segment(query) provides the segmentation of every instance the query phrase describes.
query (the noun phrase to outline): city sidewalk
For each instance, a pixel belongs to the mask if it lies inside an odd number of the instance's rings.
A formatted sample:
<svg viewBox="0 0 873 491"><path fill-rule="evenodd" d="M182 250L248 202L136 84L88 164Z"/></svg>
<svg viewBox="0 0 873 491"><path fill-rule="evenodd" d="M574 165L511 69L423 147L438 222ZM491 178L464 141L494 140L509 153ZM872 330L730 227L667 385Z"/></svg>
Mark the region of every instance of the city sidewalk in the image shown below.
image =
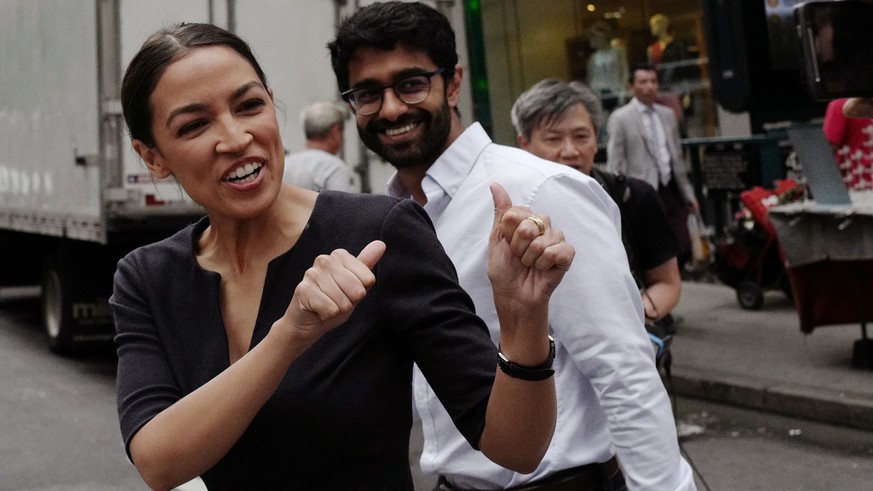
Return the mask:
<svg viewBox="0 0 873 491"><path fill-rule="evenodd" d="M807 336L800 331L798 316L790 300L779 291L767 292L763 307L756 311L743 310L738 303L734 289L721 284L685 281L683 285L681 301L673 313L679 322L673 342L672 390L675 394L779 413L819 421L873 430L873 371L850 368L854 341L861 337L860 323L819 327Z"/></svg>

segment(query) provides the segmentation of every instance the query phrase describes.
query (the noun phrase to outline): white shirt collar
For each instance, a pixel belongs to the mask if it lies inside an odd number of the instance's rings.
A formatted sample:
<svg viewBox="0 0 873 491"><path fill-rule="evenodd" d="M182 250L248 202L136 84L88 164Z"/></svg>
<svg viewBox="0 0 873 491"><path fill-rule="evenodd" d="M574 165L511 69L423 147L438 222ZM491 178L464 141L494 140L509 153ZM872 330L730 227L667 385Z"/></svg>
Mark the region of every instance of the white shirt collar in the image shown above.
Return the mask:
<svg viewBox="0 0 873 491"><path fill-rule="evenodd" d="M476 122L469 126L437 159L428 169L422 182L422 190L429 198L438 188L452 199L472 169L475 162L483 148L492 142L480 123ZM386 194L396 197L409 198L411 194L402 183L395 172L386 184Z"/></svg>
<svg viewBox="0 0 873 491"><path fill-rule="evenodd" d="M651 106L647 106L635 97L633 97L630 102L640 113L644 113L651 110L654 110L654 104Z"/></svg>

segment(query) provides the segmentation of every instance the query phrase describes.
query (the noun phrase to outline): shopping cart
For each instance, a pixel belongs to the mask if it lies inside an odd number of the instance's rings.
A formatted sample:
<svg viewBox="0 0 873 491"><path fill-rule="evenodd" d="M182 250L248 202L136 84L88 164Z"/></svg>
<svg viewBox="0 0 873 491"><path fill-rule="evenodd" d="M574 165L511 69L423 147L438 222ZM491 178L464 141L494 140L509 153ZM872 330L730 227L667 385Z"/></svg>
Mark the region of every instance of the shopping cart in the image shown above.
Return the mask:
<svg viewBox="0 0 873 491"><path fill-rule="evenodd" d="M775 230L768 216L768 210L773 206L802 199L804 195L804 188L800 186L793 179L777 180L774 190L757 186L740 193L740 210L735 214L733 222L727 227L725 238L715 242L714 272L719 280L735 289L738 303L745 309L756 310L763 306L765 290L776 289L783 291L790 299L792 298L789 281L784 266L784 258L776 237Z"/></svg>

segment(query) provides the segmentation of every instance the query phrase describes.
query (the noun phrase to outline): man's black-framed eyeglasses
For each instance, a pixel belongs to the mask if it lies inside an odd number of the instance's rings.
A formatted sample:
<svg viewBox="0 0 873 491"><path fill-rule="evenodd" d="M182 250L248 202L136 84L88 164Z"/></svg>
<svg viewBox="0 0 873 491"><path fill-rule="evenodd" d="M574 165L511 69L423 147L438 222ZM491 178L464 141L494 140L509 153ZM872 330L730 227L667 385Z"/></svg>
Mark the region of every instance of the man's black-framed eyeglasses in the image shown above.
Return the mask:
<svg viewBox="0 0 873 491"><path fill-rule="evenodd" d="M431 72L427 72L405 77L390 84L379 86L368 86L355 88L341 93L341 96L352 108L358 115L369 115L377 113L381 108L385 89L392 88L397 97L406 104L417 104L423 101L428 97L431 85L431 78L442 73L444 69L440 68Z"/></svg>

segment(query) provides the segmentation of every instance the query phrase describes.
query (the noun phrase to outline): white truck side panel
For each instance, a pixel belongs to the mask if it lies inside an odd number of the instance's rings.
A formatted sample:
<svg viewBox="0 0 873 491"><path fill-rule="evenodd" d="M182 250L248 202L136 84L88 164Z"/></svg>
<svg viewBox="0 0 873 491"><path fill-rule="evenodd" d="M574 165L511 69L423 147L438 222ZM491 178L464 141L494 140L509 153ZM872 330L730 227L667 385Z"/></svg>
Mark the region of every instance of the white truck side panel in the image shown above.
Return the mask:
<svg viewBox="0 0 873 491"><path fill-rule="evenodd" d="M0 72L0 227L60 235L69 222L80 222L99 227L100 207L99 172L96 165L77 165L76 157L98 155L98 92L96 9L94 0L0 1L0 58L2 65Z"/></svg>
<svg viewBox="0 0 873 491"><path fill-rule="evenodd" d="M120 33L121 75L149 35L158 29L180 22L210 22L209 0L120 0ZM149 206L145 203L161 202L165 205L178 205L191 203L190 199L172 178L158 181L152 178L145 166L131 148L128 134L125 128L122 144L124 149L122 173L123 185L128 195L134 197L134 201L127 206ZM213 0L214 9L222 18L212 20L215 24L224 26L226 22L226 0Z"/></svg>
<svg viewBox="0 0 873 491"><path fill-rule="evenodd" d="M262 65L275 96L284 146L291 152L303 147L304 139L298 113L313 100L339 97L326 46L333 37L337 15L347 15L355 9L346 2L325 0L0 0L0 106L0 227L75 237L73 223L85 228L77 237L99 241L107 213L125 216L188 213L194 208L187 196L172 179L157 183L130 147L126 129L121 140L120 183L110 189L101 180L102 158L114 159L114 146L99 141L101 97L98 93L101 67L98 59L97 6L118 5L118 32L104 32L103 45L117 43L120 75L147 36L160 27L183 21L214 23L231 29L249 42ZM347 121L345 160L352 167L369 155L371 190L380 193L393 168L361 148L353 120ZM461 5L454 6L453 23L462 26ZM468 117L470 100L466 82L462 110ZM120 110L116 100L107 99L102 107L111 111ZM463 29L458 29L460 53L464 53ZM107 92L117 92L117 87L107 87Z"/></svg>

